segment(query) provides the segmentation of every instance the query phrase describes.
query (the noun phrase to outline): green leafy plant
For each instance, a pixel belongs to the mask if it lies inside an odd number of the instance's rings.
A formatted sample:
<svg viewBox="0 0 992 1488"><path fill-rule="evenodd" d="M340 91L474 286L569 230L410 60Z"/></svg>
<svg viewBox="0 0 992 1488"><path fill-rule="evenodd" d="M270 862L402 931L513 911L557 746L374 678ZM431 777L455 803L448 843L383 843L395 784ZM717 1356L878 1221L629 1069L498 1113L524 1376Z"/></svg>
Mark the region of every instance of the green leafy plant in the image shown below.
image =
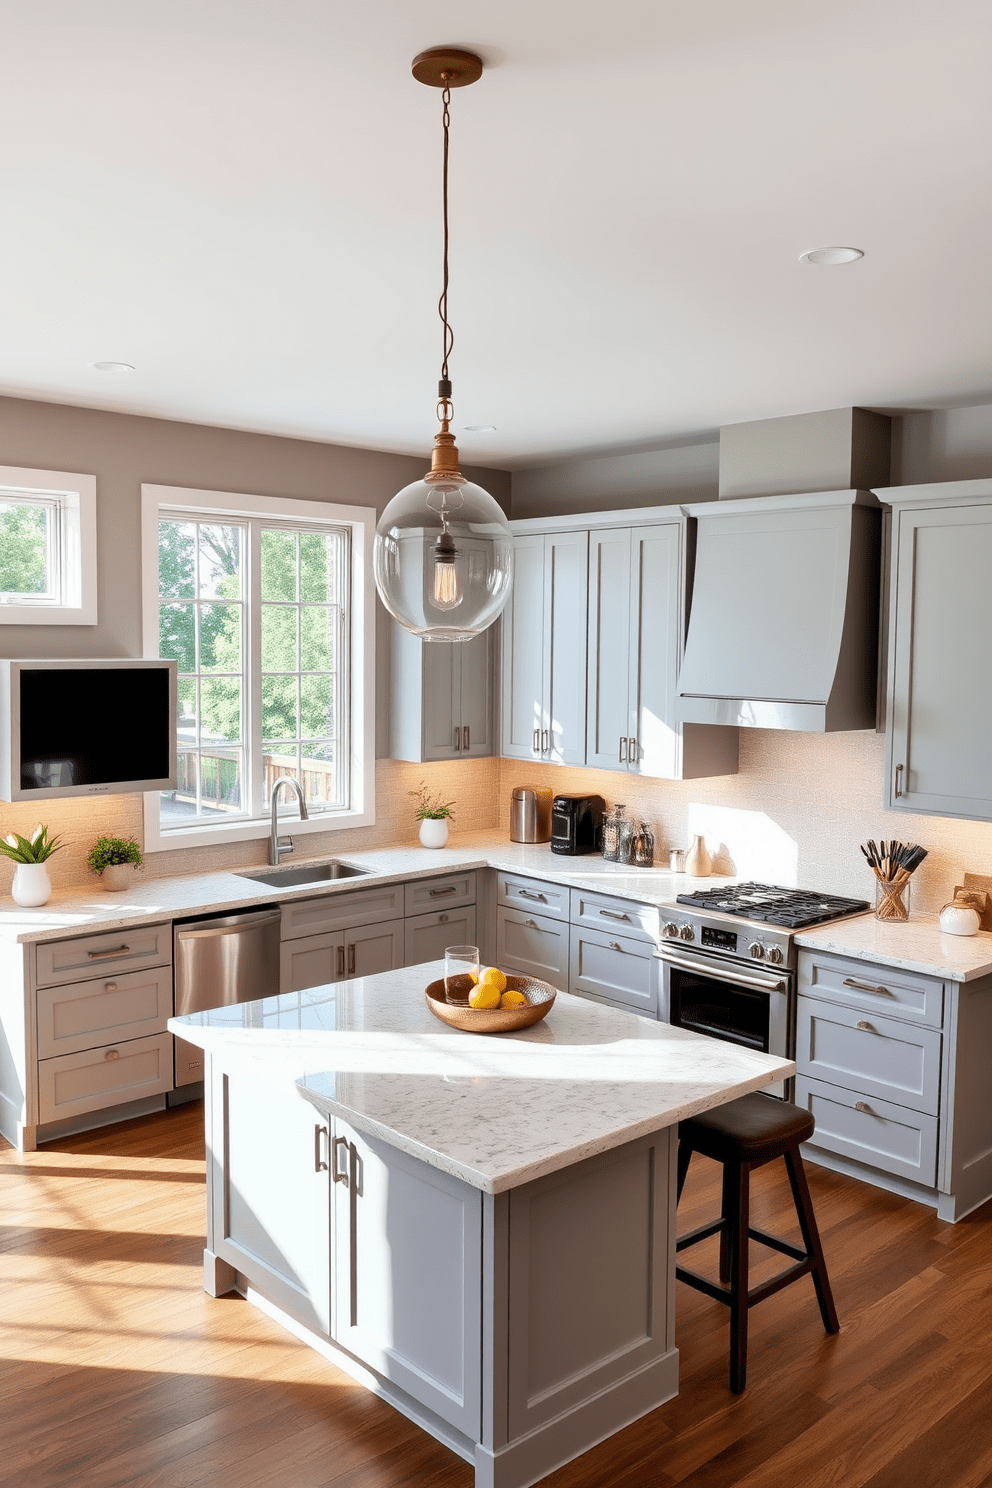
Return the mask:
<svg viewBox="0 0 992 1488"><path fill-rule="evenodd" d="M135 839L126 839L101 836L88 855L87 862L90 869L99 875L109 866L132 864L138 868L143 862L142 854Z"/></svg>
<svg viewBox="0 0 992 1488"><path fill-rule="evenodd" d="M418 790L407 792L419 802L415 815L417 820L454 818L454 814L451 808L455 802L442 802L439 793L432 794L428 789L426 783L422 781Z"/></svg>
<svg viewBox="0 0 992 1488"><path fill-rule="evenodd" d="M15 833L8 834L0 844L0 852L15 863L28 864L44 862L64 845L57 836L50 837L47 825L38 824L29 840Z"/></svg>

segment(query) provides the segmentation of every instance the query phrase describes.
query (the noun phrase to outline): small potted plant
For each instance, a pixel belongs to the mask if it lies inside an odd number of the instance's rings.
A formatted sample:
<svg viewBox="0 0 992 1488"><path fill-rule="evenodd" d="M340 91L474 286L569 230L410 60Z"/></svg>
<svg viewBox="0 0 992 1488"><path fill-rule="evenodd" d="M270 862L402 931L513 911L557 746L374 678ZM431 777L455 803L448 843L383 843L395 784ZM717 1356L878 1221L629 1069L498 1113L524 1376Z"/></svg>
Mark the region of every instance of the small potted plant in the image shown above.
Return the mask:
<svg viewBox="0 0 992 1488"><path fill-rule="evenodd" d="M13 832L8 834L0 844L0 851L17 865L11 889L12 898L23 907L38 907L46 903L51 893L52 887L46 866L47 859L64 845L57 836L50 836L47 825L38 824L29 840Z"/></svg>
<svg viewBox="0 0 992 1488"><path fill-rule="evenodd" d="M143 859L136 840L102 836L91 850L87 859L88 867L100 877L102 887L109 892L123 892L129 887L132 871L142 865Z"/></svg>
<svg viewBox="0 0 992 1488"><path fill-rule="evenodd" d="M429 792L426 783L422 781L418 790L407 792L419 802L415 815L420 822L419 838L423 846L433 848L444 848L448 838L448 820L455 818L452 810L453 802L442 802L440 795Z"/></svg>

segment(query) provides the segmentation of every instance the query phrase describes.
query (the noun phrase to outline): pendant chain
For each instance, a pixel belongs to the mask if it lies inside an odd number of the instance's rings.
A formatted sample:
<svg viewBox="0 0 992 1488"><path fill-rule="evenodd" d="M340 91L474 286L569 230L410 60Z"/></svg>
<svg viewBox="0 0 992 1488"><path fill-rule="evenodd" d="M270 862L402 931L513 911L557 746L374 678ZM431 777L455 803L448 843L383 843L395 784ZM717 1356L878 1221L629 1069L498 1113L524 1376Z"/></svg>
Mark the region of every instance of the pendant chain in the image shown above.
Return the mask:
<svg viewBox="0 0 992 1488"><path fill-rule="evenodd" d="M438 417L442 422L450 421L453 416L453 406L451 402L451 386L448 369L448 360L453 348L454 340L453 332L448 319L448 298L449 276L448 253L449 243L448 204L448 170L451 87L446 82L442 93L443 109L442 209L443 231L443 257L442 290L438 303L438 311L443 327L441 374L439 385Z"/></svg>

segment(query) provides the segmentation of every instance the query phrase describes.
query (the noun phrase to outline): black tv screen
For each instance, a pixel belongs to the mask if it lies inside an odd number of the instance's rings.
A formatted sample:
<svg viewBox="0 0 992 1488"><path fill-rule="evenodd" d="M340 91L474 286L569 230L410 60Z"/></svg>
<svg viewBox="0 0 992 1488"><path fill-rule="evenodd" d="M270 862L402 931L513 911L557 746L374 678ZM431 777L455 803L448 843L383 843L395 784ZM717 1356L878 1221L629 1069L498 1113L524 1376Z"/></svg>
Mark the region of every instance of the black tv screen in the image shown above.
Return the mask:
<svg viewBox="0 0 992 1488"><path fill-rule="evenodd" d="M22 791L74 790L83 794L87 788L144 789L171 781L175 746L175 731L169 666L87 666L79 663L64 668L20 666L18 769Z"/></svg>

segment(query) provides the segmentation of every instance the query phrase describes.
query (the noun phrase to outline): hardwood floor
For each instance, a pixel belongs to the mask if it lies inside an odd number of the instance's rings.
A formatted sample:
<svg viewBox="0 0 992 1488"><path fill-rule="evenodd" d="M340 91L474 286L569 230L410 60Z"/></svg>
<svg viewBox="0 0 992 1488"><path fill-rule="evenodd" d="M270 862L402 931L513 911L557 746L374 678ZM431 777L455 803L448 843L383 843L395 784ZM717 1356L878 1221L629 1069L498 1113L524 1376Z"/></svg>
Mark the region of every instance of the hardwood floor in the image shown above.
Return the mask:
<svg viewBox="0 0 992 1488"><path fill-rule="evenodd" d="M474 1474L466 1464L238 1298L211 1300L200 1287L204 1215L202 1109L198 1104L19 1154L0 1142L0 1488L113 1488L207 1488L469 1488ZM810 1182L842 1327L839 1336L825 1336L808 1277L760 1305L752 1316L747 1392L737 1399L727 1391L728 1317L726 1309L681 1285L677 1290L680 1396L545 1480L543 1488L664 1488L673 1484L728 1488L972 1488L992 1483L992 1204L955 1226L942 1224L930 1210L809 1165ZM797 1233L783 1169L754 1175L755 1223L783 1234ZM696 1158L682 1199L680 1227L700 1222L718 1201L717 1168Z"/></svg>

